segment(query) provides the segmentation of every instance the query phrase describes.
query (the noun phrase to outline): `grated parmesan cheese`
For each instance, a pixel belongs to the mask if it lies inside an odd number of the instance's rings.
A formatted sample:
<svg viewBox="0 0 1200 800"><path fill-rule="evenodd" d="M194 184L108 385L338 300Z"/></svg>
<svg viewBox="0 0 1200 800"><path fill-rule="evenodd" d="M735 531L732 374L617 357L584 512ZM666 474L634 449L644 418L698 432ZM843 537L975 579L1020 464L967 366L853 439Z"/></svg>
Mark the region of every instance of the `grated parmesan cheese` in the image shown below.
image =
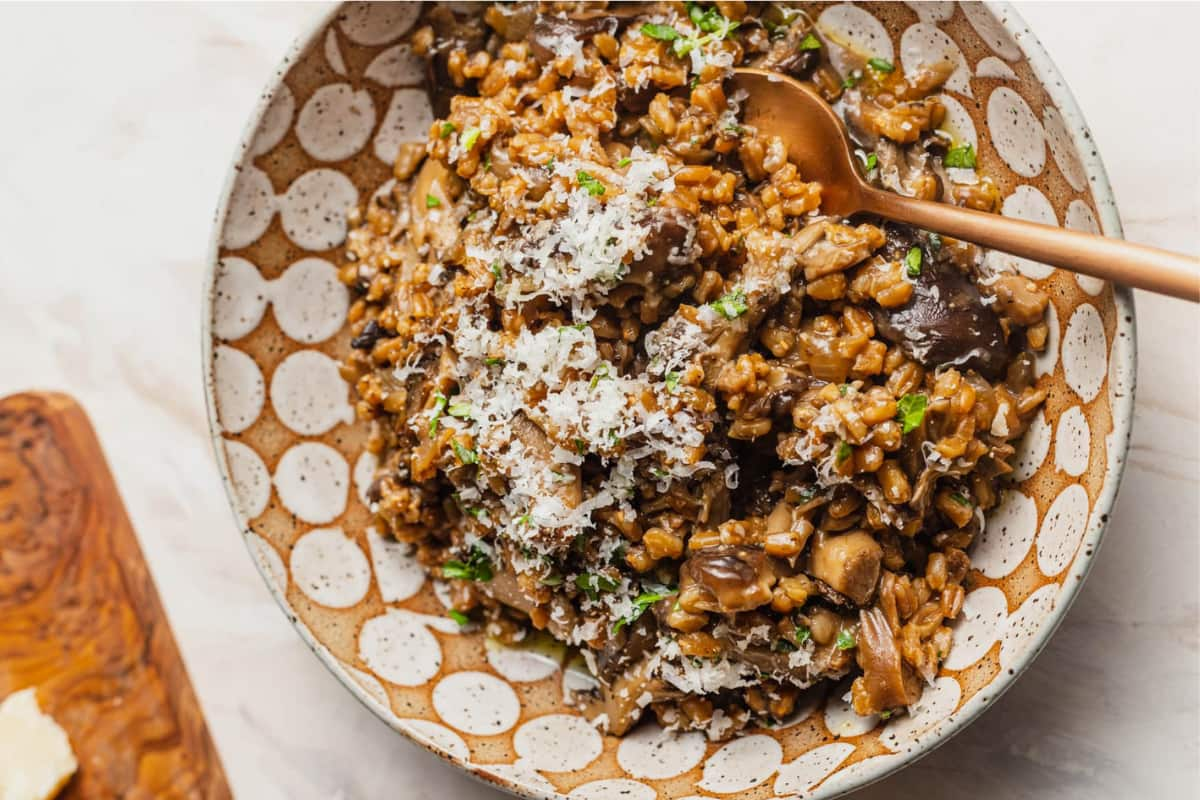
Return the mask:
<svg viewBox="0 0 1200 800"><path fill-rule="evenodd" d="M724 656L719 659L701 659L682 656L677 641L660 639L662 660L658 666L659 675L669 684L685 692L695 694L706 694L755 684L760 680L757 670L749 664L732 661Z"/></svg>
<svg viewBox="0 0 1200 800"><path fill-rule="evenodd" d="M623 277L630 263L647 253L652 232L645 222L645 196L646 191L668 192L675 186L666 161L636 146L629 156L632 160L624 177L609 171L602 172L593 163L578 159L565 159L554 163L551 195L565 206L563 214L541 219L526 228L518 239L497 234L488 246L472 245L467 248L467 256L487 265L498 263L517 278L507 282L500 299L512 308L538 297L547 297L562 305L569 305L575 318L586 322L596 314L587 301L607 294ZM576 186L580 172L588 173L605 185L605 194L593 196L581 187L568 191L562 186ZM565 100L571 91L569 86L563 90Z"/></svg>
<svg viewBox="0 0 1200 800"><path fill-rule="evenodd" d="M460 392L453 401L470 409L468 420L441 414L440 424L471 433L475 447L488 467L478 475L479 491L490 491L490 479L497 474L506 480L507 491L500 499L506 513L496 526L504 536L545 555L567 547L577 535L594 528L593 512L616 505L634 516L627 501L638 481L639 472L651 464L664 489L674 480L715 468L711 462L694 458L706 440L698 419L688 411L672 410L672 399L662 382L620 376L600 355L593 331L584 325L547 327L535 333L526 328L514 336L489 330L481 315L467 309L461 312L451 338ZM561 491L587 453L598 454L612 469L598 491L571 507L565 502ZM520 415L546 435L548 442L545 452L536 452L513 432ZM613 619L628 615L633 606L609 607L605 612ZM485 361L497 352L504 352L503 367L489 366ZM413 421L414 431L431 422L431 413ZM653 409L644 404L647 395L661 398ZM534 558L513 566L539 567ZM530 399L536 386L540 401Z"/></svg>
<svg viewBox="0 0 1200 800"><path fill-rule="evenodd" d="M570 32L564 32L556 35L543 35L541 39L542 43L555 54L556 59L570 59L576 71L581 73L586 67L586 60L583 48L583 42L579 40Z"/></svg>
<svg viewBox="0 0 1200 800"><path fill-rule="evenodd" d="M710 741L720 741L724 739L726 734L734 724L733 719L728 716L724 710L720 708L716 708L706 730L706 734Z"/></svg>

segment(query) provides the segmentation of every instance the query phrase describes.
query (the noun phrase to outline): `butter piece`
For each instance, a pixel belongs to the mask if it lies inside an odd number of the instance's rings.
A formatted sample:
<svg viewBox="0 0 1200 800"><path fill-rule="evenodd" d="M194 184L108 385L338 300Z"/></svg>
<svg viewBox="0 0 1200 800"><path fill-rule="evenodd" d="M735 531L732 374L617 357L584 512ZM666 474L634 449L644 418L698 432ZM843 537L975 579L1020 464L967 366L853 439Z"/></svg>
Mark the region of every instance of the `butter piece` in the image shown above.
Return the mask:
<svg viewBox="0 0 1200 800"><path fill-rule="evenodd" d="M50 717L40 710L34 689L30 688L9 695L0 705L0 800L49 800L57 795L74 774L78 765L65 731Z"/></svg>

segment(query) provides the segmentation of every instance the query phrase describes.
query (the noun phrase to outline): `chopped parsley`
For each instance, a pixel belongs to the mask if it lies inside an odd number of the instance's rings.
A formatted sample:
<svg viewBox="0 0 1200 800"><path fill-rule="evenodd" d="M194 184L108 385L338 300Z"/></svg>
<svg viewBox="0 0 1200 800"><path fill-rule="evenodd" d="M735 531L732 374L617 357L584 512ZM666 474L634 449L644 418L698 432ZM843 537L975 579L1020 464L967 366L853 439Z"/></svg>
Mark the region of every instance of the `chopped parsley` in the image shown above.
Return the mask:
<svg viewBox="0 0 1200 800"><path fill-rule="evenodd" d="M500 261L494 261L490 267L491 271L494 276L496 284L502 283L503 279L502 265Z"/></svg>
<svg viewBox="0 0 1200 800"><path fill-rule="evenodd" d="M951 500L962 506L968 507L972 507L972 502L968 497L961 493L956 492L950 495Z"/></svg>
<svg viewBox="0 0 1200 800"><path fill-rule="evenodd" d="M689 18L694 25L706 35L682 37L675 31L676 36L672 40L672 50L676 56L683 57L691 52L712 42L722 40L739 27L740 23L725 18L715 6L705 9L698 4L689 2L687 5Z"/></svg>
<svg viewBox="0 0 1200 800"><path fill-rule="evenodd" d="M852 454L853 451L851 445L844 440L839 442L838 448L836 456L838 465L847 460Z"/></svg>
<svg viewBox="0 0 1200 800"><path fill-rule="evenodd" d="M879 715L880 720L886 721L893 715L893 711L889 709L881 712Z"/></svg>
<svg viewBox="0 0 1200 800"><path fill-rule="evenodd" d="M556 573L552 573L540 579L539 582L542 585L553 587L561 585L563 582L563 577Z"/></svg>
<svg viewBox="0 0 1200 800"><path fill-rule="evenodd" d="M440 200L435 196L431 194L427 194L425 201L426 208L430 208L430 209L439 207L441 204Z"/></svg>
<svg viewBox="0 0 1200 800"><path fill-rule="evenodd" d="M467 151L471 150L478 140L481 133L480 129L476 127L471 127L465 131L460 139L460 143L463 149Z"/></svg>
<svg viewBox="0 0 1200 800"><path fill-rule="evenodd" d="M673 41L679 39L680 35L678 31L670 26L652 23L644 23L639 30L642 34L661 41Z"/></svg>
<svg viewBox="0 0 1200 800"><path fill-rule="evenodd" d="M731 132L739 136L745 132L743 127L739 125L735 124L729 124L724 130Z"/></svg>
<svg viewBox="0 0 1200 800"><path fill-rule="evenodd" d="M848 89L856 86L861 77L861 71L855 70L845 77L842 83L842 89Z"/></svg>
<svg viewBox="0 0 1200 800"><path fill-rule="evenodd" d="M589 384L589 389L595 389L601 380L611 378L611 369L609 363L601 363L594 373Z"/></svg>
<svg viewBox="0 0 1200 800"><path fill-rule="evenodd" d="M632 624L638 620L651 605L675 594L677 590L667 587L660 587L655 590L639 594L634 600L634 609L626 616L620 619L614 624L612 631L615 635L622 627Z"/></svg>
<svg viewBox="0 0 1200 800"><path fill-rule="evenodd" d="M515 520L516 524L524 526L529 524L531 519L530 514L526 513Z"/></svg>
<svg viewBox="0 0 1200 800"><path fill-rule="evenodd" d="M703 31L710 33L720 30L728 22L714 5L706 10L696 3L690 1L687 5L689 18L695 25Z"/></svg>
<svg viewBox="0 0 1200 800"><path fill-rule="evenodd" d="M455 622L461 627L465 627L471 623L470 618L462 612L455 609L447 609L447 616Z"/></svg>
<svg viewBox="0 0 1200 800"><path fill-rule="evenodd" d="M440 129L440 138L447 139L450 135L456 131L456 127L453 123L447 122L443 122Z"/></svg>
<svg viewBox="0 0 1200 800"><path fill-rule="evenodd" d="M465 465L472 465L478 463L478 455L476 451L465 446L456 439L451 440L453 450L461 463Z"/></svg>
<svg viewBox="0 0 1200 800"><path fill-rule="evenodd" d="M748 309L745 292L739 288L725 294L708 305L728 319L734 319L745 313Z"/></svg>
<svg viewBox="0 0 1200 800"><path fill-rule="evenodd" d="M923 421L928 402L926 396L922 394L905 394L898 402L897 420L902 423L902 433L906 434L917 428Z"/></svg>
<svg viewBox="0 0 1200 800"><path fill-rule="evenodd" d="M918 277L921 273L923 257L920 247L914 246L907 253L904 261L908 277L913 278Z"/></svg>
<svg viewBox="0 0 1200 800"><path fill-rule="evenodd" d="M439 392L434 394L434 398L435 402L429 426L429 433L431 437L436 435L440 418L447 404L447 398Z"/></svg>
<svg viewBox="0 0 1200 800"><path fill-rule="evenodd" d="M856 647L856 639L853 633L847 629L843 629L838 632L836 643L836 647L840 650L848 650Z"/></svg>
<svg viewBox="0 0 1200 800"><path fill-rule="evenodd" d="M489 357L484 359L484 364L487 366L491 366L502 365L505 363L505 359L498 357Z"/></svg>
<svg viewBox="0 0 1200 800"><path fill-rule="evenodd" d="M797 626L794 636L798 645L803 645L811 639L811 633L810 629L804 626Z"/></svg>
<svg viewBox="0 0 1200 800"><path fill-rule="evenodd" d="M617 162L617 167L622 168L629 166L632 162L632 159L629 157L624 157Z"/></svg>
<svg viewBox="0 0 1200 800"><path fill-rule="evenodd" d="M442 567L444 577L451 579L458 579L472 581L489 582L493 577L493 567L487 553L481 548L473 545L465 561L449 560Z"/></svg>
<svg viewBox="0 0 1200 800"><path fill-rule="evenodd" d="M471 416L472 409L469 403L457 402L449 405L446 410L449 415L458 418L469 419Z"/></svg>
<svg viewBox="0 0 1200 800"><path fill-rule="evenodd" d="M839 396L846 396L850 387L849 384L844 383L839 385Z"/></svg>
<svg viewBox="0 0 1200 800"><path fill-rule="evenodd" d="M681 38L674 41L672 45L672 50L675 55L681 58L689 54L695 49L704 47L702 46L713 40L713 34L708 34L702 37L688 38Z"/></svg>
<svg viewBox="0 0 1200 800"><path fill-rule="evenodd" d="M558 326L558 331L560 336L564 331L571 330L581 331L588 327L586 323L579 323L575 324Z"/></svg>
<svg viewBox="0 0 1200 800"><path fill-rule="evenodd" d="M668 391L672 393L676 391L680 377L680 373L672 371L665 374L665 383Z"/></svg>
<svg viewBox="0 0 1200 800"><path fill-rule="evenodd" d="M967 144L954 146L949 149L943 159L944 166L950 168L967 168L972 169L976 167L976 153L972 144L968 143Z"/></svg>
<svg viewBox="0 0 1200 800"><path fill-rule="evenodd" d="M590 600L598 599L599 592L613 592L620 586L618 582L602 574L596 573L584 573L577 576L575 580L576 587L587 594Z"/></svg>
<svg viewBox="0 0 1200 800"><path fill-rule="evenodd" d="M606 189L603 183L584 170L578 170L576 177L579 184L590 196L599 196L605 194Z"/></svg>
<svg viewBox="0 0 1200 800"><path fill-rule="evenodd" d="M927 237L928 243L931 249L935 251L939 251L943 245L942 237L936 233L930 232Z"/></svg>
<svg viewBox="0 0 1200 800"><path fill-rule="evenodd" d="M895 68L891 61L879 58L870 58L867 63L870 67L878 72L887 73L893 72Z"/></svg>
<svg viewBox="0 0 1200 800"><path fill-rule="evenodd" d="M467 507L463 509L466 514L474 518L479 519L487 516L487 510L479 507Z"/></svg>
<svg viewBox="0 0 1200 800"><path fill-rule="evenodd" d="M778 8L780 17L780 21L776 22L768 18L764 18L760 20L762 24L770 33L772 38L774 38L785 35L788 29L792 24L802 13L797 10L786 8ZM803 47L800 49L812 49Z"/></svg>
<svg viewBox="0 0 1200 800"><path fill-rule="evenodd" d="M799 42L798 49L802 51L817 50L821 48L821 42L814 34L810 32Z"/></svg>
<svg viewBox="0 0 1200 800"><path fill-rule="evenodd" d="M868 173L874 170L877 166L878 162L878 158L876 153L872 152L865 157L865 168Z"/></svg>

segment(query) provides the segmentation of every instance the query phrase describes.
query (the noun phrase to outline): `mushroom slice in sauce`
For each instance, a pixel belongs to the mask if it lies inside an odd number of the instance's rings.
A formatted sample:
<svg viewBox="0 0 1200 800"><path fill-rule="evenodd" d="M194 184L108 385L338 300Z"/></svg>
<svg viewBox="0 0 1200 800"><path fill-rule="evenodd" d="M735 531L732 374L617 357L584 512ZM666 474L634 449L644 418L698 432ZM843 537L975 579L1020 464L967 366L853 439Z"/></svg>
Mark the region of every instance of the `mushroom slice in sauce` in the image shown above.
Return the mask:
<svg viewBox="0 0 1200 800"><path fill-rule="evenodd" d="M910 705L918 699L921 693L920 680L902 660L899 645L882 610L876 607L860 611L860 622L857 644L859 665L863 670L860 686L864 689L869 708L859 708L860 703L856 702L856 712L867 714Z"/></svg>
<svg viewBox="0 0 1200 800"><path fill-rule="evenodd" d="M684 576L708 592L722 613L730 613L750 610L770 602L772 588L776 581L775 571L766 552L756 548L722 545L697 551L684 564L681 571Z"/></svg>
<svg viewBox="0 0 1200 800"><path fill-rule="evenodd" d="M834 536L820 531L813 539L809 567L809 571L812 576L822 581L857 605L862 606L868 602L873 594L880 575L882 556L882 550L878 542L869 534L863 531L854 531Z"/></svg>
<svg viewBox="0 0 1200 800"><path fill-rule="evenodd" d="M969 279L954 268L923 257L919 274L913 276L913 295L907 304L893 309L877 308L872 312L878 331L884 338L898 345L911 357L928 367L948 365L974 369L986 377L993 378L1002 373L1009 359L1008 351L998 317L982 300L980 293Z"/></svg>

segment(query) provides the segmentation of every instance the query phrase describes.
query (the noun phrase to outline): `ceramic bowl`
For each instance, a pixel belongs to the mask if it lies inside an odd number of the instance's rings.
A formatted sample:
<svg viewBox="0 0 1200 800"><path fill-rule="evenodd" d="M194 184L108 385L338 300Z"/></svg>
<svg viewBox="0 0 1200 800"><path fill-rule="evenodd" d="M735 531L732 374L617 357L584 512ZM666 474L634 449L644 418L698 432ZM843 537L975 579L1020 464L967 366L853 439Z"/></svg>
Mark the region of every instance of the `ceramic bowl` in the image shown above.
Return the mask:
<svg viewBox="0 0 1200 800"><path fill-rule="evenodd" d="M286 57L254 112L220 202L212 247L203 340L208 407L219 466L242 534L267 583L305 641L343 684L393 728L477 776L527 797L670 799L735 795L741 798L835 797L909 764L969 723L1010 686L1055 630L1090 567L1117 490L1130 431L1135 357L1133 304L1127 291L1016 258L1015 267L1050 290L1050 344L1036 365L1048 398L1021 447L1014 481L972 551L973 575L949 658L913 713L886 721L854 715L839 685L805 705L787 724L716 744L695 733L669 737L649 723L622 739L603 736L562 703L563 688L589 677L552 642L514 650L461 632L444 614L445 591L427 578L405 548L375 533L362 497L374 467L337 366L349 346L345 320L351 299L334 274L347 230L345 211L385 182L400 143L424 138L433 117L421 87L422 65L402 40L418 15L419 4L351 4L324 14ZM1045 52L1015 13L1003 5L924 3L811 4L811 14L832 38L908 69L930 59L951 59L957 66L943 94L954 138L975 144L981 167L1003 190L1003 214L1119 237L1121 225L1099 156L1074 101Z"/></svg>

